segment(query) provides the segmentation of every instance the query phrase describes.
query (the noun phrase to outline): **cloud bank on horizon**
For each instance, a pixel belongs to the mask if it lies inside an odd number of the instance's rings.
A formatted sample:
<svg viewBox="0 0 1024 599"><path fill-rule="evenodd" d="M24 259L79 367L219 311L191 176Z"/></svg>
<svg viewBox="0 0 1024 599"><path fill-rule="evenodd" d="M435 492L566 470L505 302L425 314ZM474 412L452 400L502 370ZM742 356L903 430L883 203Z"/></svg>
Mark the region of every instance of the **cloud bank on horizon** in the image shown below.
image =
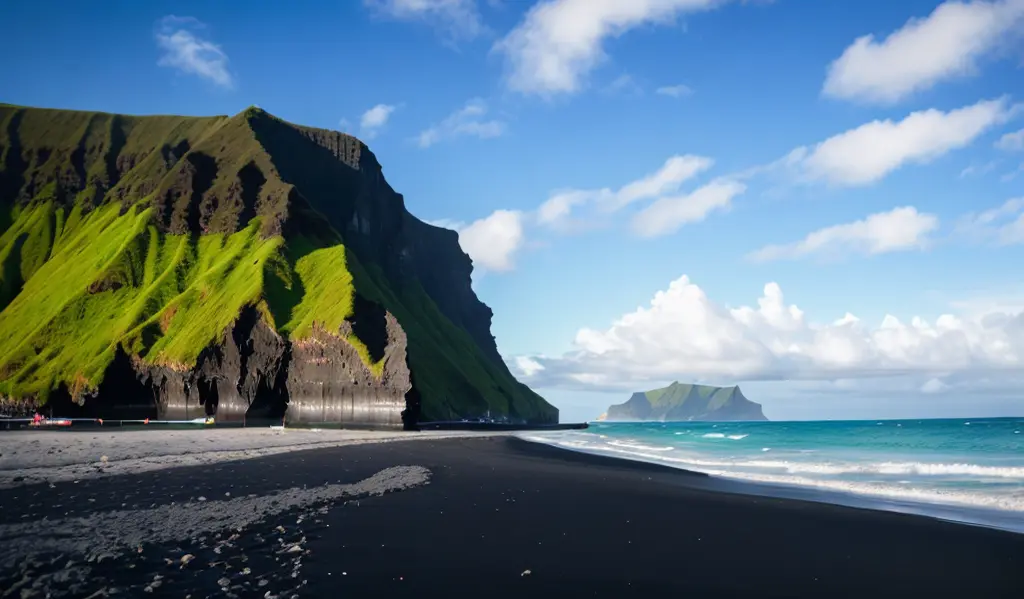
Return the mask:
<svg viewBox="0 0 1024 599"><path fill-rule="evenodd" d="M654 295L649 305L625 314L605 330L583 328L576 334L573 350L560 357L516 356L509 364L526 383L540 387L591 388L605 390L633 390L647 386L653 381L687 380L717 382L744 381L874 379L917 379L920 391L934 393L954 388L945 379L957 379L960 385L972 382L964 374L983 380L1006 373L1019 379L1024 353L1024 312L993 310L967 316L944 314L931 323L917 317L906 323L890 315L872 327L849 312L829 323L811 323L796 304L787 304L779 284L767 283L755 307L728 308L711 300L703 290L684 275Z"/></svg>

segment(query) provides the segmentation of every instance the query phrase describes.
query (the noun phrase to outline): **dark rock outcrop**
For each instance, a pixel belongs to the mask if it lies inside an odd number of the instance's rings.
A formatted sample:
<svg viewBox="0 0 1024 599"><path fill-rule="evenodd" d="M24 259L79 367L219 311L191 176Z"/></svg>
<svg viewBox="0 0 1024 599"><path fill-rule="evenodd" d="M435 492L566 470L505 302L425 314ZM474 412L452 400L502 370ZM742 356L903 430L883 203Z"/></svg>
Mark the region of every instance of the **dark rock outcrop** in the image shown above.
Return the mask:
<svg viewBox="0 0 1024 599"><path fill-rule="evenodd" d="M366 367L354 347L340 336L320 329L310 337L296 342L287 341L265 324L256 309L246 310L221 342L206 349L193 369L149 365L119 350L99 389L72 400L73 390L63 389L49 406L62 416L119 419L193 420L214 417L218 422L275 423L345 423L388 428L414 428L419 419L417 399L406 400L413 391L410 372L406 363L407 337L395 318L386 311L383 315L386 338L381 348L383 365L379 376Z"/></svg>
<svg viewBox="0 0 1024 599"><path fill-rule="evenodd" d="M59 355L68 340L43 335L7 355L0 351L0 392L16 400L25 389L57 414L188 419L215 416L218 421L280 420L414 426L419 420L505 415L515 420L541 424L557 423L559 411L514 379L499 355L490 329L492 313L471 290L472 260L459 246L457 233L421 222L407 211L403 197L390 187L375 156L361 141L349 135L290 124L254 107L232 117L140 117L0 105L0 233L26 231L0 238L0 333L21 326L1 316L10 304L25 305L32 277L49 260L55 240L99 210L106 219L112 204L124 218L148 209L146 229L130 242L113 247L125 256L97 274L71 305L83 307L133 298L154 285L147 269L171 259L162 249L167 238L187 239L187 247L167 289L154 289L129 329L98 324L105 350L39 376L35 355ZM175 331L153 323L177 308L165 302L187 291L193 258L205 235L239 233L258 218L260 239L278 238L283 243L275 258L287 271L312 252L344 246L346 258L337 268L352 273L356 313L337 330L325 330L314 312L312 331L281 329L302 297L301 282L285 290L287 307L274 303L273 290L265 289L242 308L220 340L190 344L181 364L147 352L158 339ZM29 332L70 330L66 323L75 317L69 308L27 328ZM26 221L39 206L49 210L49 220ZM237 259L256 266L267 256L254 253Z"/></svg>

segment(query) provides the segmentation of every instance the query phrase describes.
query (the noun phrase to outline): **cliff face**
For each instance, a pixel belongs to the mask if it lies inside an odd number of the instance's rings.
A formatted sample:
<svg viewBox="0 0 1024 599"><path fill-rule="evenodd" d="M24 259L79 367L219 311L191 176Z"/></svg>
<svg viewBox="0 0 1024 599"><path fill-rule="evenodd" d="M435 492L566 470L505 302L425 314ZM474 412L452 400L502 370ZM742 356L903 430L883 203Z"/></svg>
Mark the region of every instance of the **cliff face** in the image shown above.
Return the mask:
<svg viewBox="0 0 1024 599"><path fill-rule="evenodd" d="M761 405L747 399L737 386L727 387L682 384L675 382L667 387L645 392L634 393L625 403L610 406L602 420L613 421L702 421L767 420L762 411Z"/></svg>
<svg viewBox="0 0 1024 599"><path fill-rule="evenodd" d="M142 117L0 106L0 335L14 341L0 348L0 393L8 404L47 403L56 413L191 418L214 414L219 420L285 417L291 421L365 423L387 425L492 414L541 423L557 422L557 410L512 377L500 358L490 332L491 312L470 289L471 259L459 248L457 233L422 223L406 210L403 198L387 184L375 156L357 139L336 132L295 126L254 108L230 118Z"/></svg>

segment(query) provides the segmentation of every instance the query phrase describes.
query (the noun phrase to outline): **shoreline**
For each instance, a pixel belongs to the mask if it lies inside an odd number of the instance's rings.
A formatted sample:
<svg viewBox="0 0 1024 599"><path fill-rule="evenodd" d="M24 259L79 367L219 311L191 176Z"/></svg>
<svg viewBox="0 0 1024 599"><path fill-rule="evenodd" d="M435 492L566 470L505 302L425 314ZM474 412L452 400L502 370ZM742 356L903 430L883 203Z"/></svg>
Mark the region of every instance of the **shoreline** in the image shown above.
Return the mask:
<svg viewBox="0 0 1024 599"><path fill-rule="evenodd" d="M1024 519L1017 512L965 507L961 505L891 500L864 494L792 484L756 481L699 471L624 455L614 455L525 438L522 434L544 430L449 430L403 431L346 429L321 429L312 427L264 428L229 428L167 429L70 429L13 431L0 437L0 489L40 483L76 481L254 459L287 453L367 444L495 437L504 438L528 452L531 445L553 451L549 457L584 456L583 463L596 459L645 471L682 474L710 480L716 491L759 497L793 500L865 510L908 515L961 525L1024 534ZM52 445L45 453L31 453L46 444ZM18 448L20 439L29 447Z"/></svg>
<svg viewBox="0 0 1024 599"><path fill-rule="evenodd" d="M1024 514L1015 511L979 508L950 503L935 503L907 500L901 501L849 491L845 491L792 484L758 481L718 474L710 474L676 466L619 455L611 455L514 436L516 440L562 452L598 457L704 477L720 482L723 492L736 493L758 497L774 498L810 502L862 510L908 515L953 524L976 527L1024 535Z"/></svg>
<svg viewBox="0 0 1024 599"><path fill-rule="evenodd" d="M0 544L9 554L0 567L0 586L60 596L180 596L230 592L237 595L422 597L435 595L477 597L483 591L498 597L546 596L651 597L670 593L704 597L983 597L1017 597L1024 586L1024 536L917 516L733 492L738 485L710 476L659 465L570 451L504 435L470 435L434 440L413 432L419 443L362 443L290 451L216 463L0 489Z"/></svg>

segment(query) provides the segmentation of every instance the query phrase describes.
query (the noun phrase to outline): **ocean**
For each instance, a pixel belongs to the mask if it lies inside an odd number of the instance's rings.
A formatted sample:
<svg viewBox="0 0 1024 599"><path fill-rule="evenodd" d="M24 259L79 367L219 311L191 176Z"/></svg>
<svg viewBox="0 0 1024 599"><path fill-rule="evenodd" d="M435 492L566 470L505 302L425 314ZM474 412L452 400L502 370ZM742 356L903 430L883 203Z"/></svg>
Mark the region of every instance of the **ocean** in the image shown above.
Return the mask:
<svg viewBox="0 0 1024 599"><path fill-rule="evenodd" d="M1024 532L1024 418L986 418L856 421L592 423L587 430L523 433L522 438L579 451L655 463L754 483L769 494L788 495L841 504L912 513Z"/></svg>

